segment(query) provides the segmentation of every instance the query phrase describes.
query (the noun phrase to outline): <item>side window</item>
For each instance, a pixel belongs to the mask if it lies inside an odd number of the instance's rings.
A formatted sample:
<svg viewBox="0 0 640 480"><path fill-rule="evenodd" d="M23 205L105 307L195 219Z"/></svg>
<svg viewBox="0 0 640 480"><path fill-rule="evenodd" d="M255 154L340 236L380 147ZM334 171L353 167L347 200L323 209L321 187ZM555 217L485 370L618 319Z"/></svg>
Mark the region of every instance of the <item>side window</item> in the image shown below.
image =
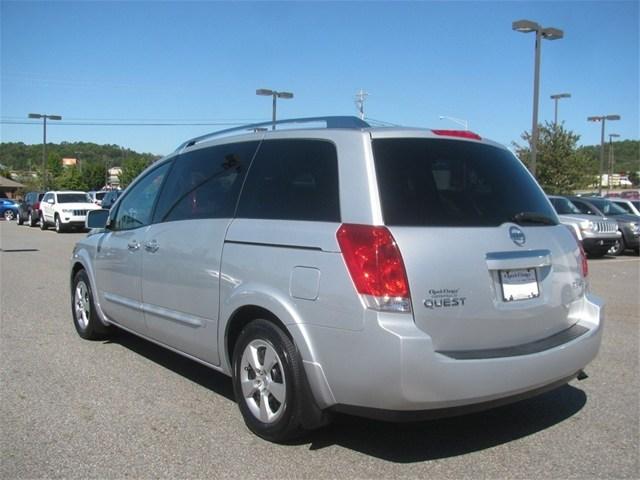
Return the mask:
<svg viewBox="0 0 640 480"><path fill-rule="evenodd" d="M48 200L52 198L52 194L46 194L43 198L42 202L47 203L48 201Z"/></svg>
<svg viewBox="0 0 640 480"><path fill-rule="evenodd" d="M151 222L151 216L153 212L153 207L163 181L169 169L171 162L166 162L161 166L152 171L139 181L136 184L127 194L123 199L114 217L112 224L114 230L125 230L132 229L147 225Z"/></svg>
<svg viewBox="0 0 640 480"><path fill-rule="evenodd" d="M583 214L595 215L595 211L594 213L591 208L587 204L577 200L573 200L573 202L578 208L581 212Z"/></svg>
<svg viewBox="0 0 640 480"><path fill-rule="evenodd" d="M262 143L250 170L242 192L236 216L246 218L340 222L340 214L337 155L335 146L329 142L321 140L267 140Z"/></svg>
<svg viewBox="0 0 640 480"><path fill-rule="evenodd" d="M257 148L259 142L243 142L245 143L228 144L204 148L185 153L177 158L159 200L153 222L160 222L204 218L229 218L233 216L241 186L245 175Z"/></svg>

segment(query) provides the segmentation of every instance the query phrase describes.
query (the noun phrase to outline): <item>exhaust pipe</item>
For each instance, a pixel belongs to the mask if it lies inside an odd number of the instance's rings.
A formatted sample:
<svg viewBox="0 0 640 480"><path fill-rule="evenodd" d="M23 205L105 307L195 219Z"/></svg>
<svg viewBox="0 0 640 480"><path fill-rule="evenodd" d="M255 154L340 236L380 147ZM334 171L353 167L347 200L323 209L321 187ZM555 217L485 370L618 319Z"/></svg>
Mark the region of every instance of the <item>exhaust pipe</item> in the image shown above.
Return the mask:
<svg viewBox="0 0 640 480"><path fill-rule="evenodd" d="M584 370L580 370L576 378L580 381L584 380L588 378L588 376Z"/></svg>

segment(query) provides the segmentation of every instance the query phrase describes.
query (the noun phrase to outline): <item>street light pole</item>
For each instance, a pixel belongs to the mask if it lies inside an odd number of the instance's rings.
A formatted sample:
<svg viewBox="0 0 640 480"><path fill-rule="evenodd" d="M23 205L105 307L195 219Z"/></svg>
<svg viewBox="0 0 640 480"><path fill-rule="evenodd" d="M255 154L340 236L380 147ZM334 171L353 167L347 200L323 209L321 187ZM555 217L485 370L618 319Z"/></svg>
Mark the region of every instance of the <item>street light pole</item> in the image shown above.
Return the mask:
<svg viewBox="0 0 640 480"><path fill-rule="evenodd" d="M612 139L621 136L616 133L609 133L609 158L608 167L609 165L608 172L608 181L607 183L609 192L611 188L611 180L613 172L614 160L614 155Z"/></svg>
<svg viewBox="0 0 640 480"><path fill-rule="evenodd" d="M566 93L563 93L559 94L555 94L550 96L551 99L553 99L555 104L554 109L554 125L557 125L558 119L558 103L559 99L566 98L570 98L572 94Z"/></svg>
<svg viewBox="0 0 640 480"><path fill-rule="evenodd" d="M600 157L599 173L598 184L598 195L602 195L602 179L604 164L604 153L605 131L605 126L606 120L614 121L621 119L620 115L603 115L601 116L592 116L587 118L587 121L596 122L601 122L601 134Z"/></svg>
<svg viewBox="0 0 640 480"><path fill-rule="evenodd" d="M533 112L531 142L531 172L535 178L536 172L538 132L538 114L539 92L540 51L542 39L554 40L563 38L564 34L562 30L551 27L544 28L537 23L529 20L521 20L512 22L512 30L524 33L535 32L536 36L535 43L534 89L533 98Z"/></svg>
<svg viewBox="0 0 640 480"><path fill-rule="evenodd" d="M274 90L266 89L256 89L256 95L263 96L272 96L272 130L275 130L276 118L277 98L290 99L294 97L293 93L289 92L279 92Z"/></svg>
<svg viewBox="0 0 640 480"><path fill-rule="evenodd" d="M33 113L29 113L27 118L34 119L43 119L43 143L42 166L43 189L46 190L47 181L46 176L46 144L47 146L46 133L47 119L52 120L60 120L63 118L59 115L37 114Z"/></svg>

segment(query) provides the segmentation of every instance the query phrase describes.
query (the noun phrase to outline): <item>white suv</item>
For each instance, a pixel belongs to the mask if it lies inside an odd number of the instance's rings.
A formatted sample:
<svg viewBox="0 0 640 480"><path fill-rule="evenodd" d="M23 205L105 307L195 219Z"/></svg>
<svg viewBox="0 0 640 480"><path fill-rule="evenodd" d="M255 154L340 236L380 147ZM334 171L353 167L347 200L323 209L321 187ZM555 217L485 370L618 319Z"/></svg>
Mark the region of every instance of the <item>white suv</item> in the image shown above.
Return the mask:
<svg viewBox="0 0 640 480"><path fill-rule="evenodd" d="M94 204L87 193L79 191L50 191L45 194L40 204L40 226L42 230L46 230L49 225L54 225L56 232L60 233L72 227L80 228L84 228L87 212L91 210L98 210L102 207Z"/></svg>

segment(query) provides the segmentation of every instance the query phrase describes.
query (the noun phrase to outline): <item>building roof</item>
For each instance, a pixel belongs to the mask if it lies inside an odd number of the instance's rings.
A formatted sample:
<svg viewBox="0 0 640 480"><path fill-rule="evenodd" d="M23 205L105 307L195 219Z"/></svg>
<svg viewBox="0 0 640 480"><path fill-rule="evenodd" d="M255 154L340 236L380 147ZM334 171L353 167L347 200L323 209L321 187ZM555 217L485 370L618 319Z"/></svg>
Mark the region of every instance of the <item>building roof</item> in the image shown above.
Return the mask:
<svg viewBox="0 0 640 480"><path fill-rule="evenodd" d="M2 176L0 176L0 188L3 188L16 189L24 187L24 185L14 181Z"/></svg>

